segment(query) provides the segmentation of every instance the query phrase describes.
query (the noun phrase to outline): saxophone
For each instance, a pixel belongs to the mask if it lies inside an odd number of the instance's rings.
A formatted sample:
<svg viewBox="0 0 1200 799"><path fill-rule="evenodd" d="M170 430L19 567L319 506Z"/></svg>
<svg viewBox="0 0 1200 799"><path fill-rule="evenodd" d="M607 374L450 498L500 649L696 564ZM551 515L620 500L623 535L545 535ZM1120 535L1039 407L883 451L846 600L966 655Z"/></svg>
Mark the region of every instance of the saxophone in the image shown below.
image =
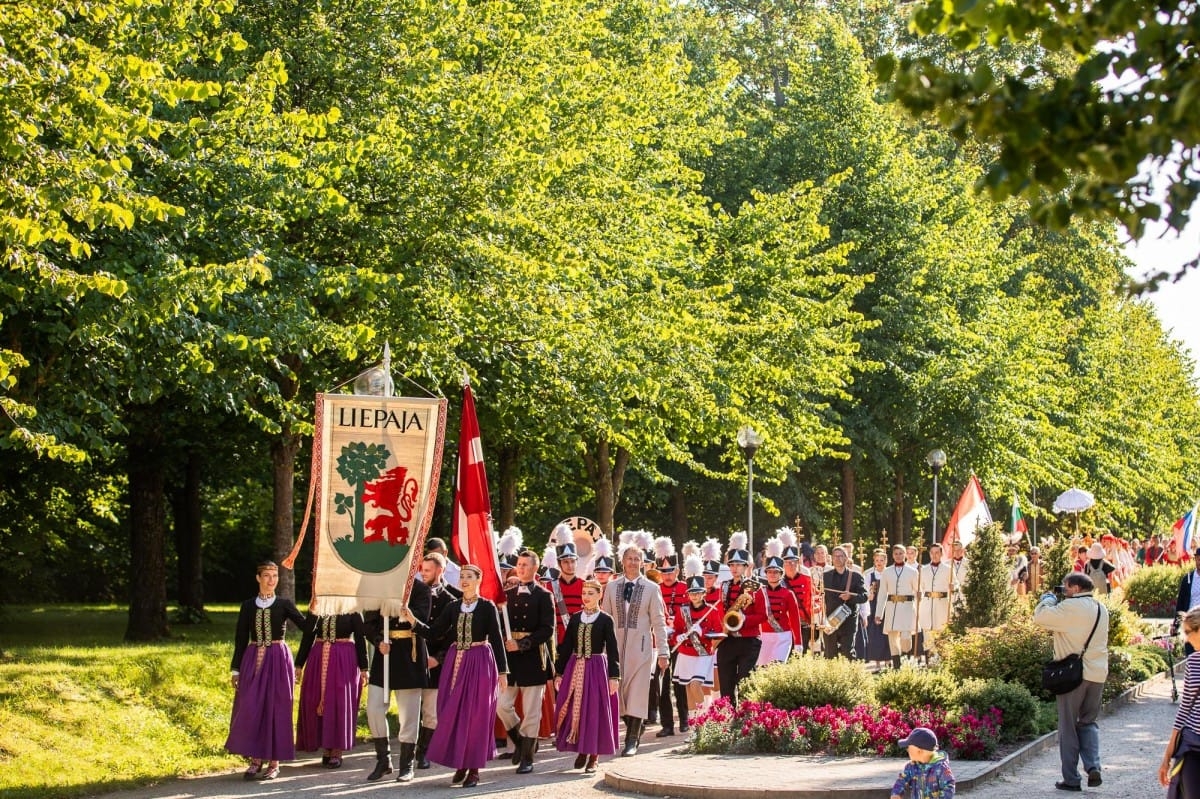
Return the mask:
<svg viewBox="0 0 1200 799"><path fill-rule="evenodd" d="M754 596L761 586L758 580L752 577L746 577L741 584L743 592L728 609L723 618L723 625L726 633L734 633L740 631L744 625L745 621L744 609L753 602Z"/></svg>

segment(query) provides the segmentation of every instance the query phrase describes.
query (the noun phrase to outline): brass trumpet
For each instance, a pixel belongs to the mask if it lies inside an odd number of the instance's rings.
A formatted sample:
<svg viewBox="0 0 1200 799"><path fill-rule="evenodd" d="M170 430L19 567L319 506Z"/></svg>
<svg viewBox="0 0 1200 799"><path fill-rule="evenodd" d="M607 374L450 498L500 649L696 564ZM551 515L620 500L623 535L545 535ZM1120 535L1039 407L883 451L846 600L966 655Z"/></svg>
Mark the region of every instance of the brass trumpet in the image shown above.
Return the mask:
<svg viewBox="0 0 1200 799"><path fill-rule="evenodd" d="M745 621L744 609L753 602L754 595L762 585L754 577L748 577L742 581L743 594L734 601L732 606L728 609L723 617L723 625L726 632L731 633L740 631L744 625Z"/></svg>

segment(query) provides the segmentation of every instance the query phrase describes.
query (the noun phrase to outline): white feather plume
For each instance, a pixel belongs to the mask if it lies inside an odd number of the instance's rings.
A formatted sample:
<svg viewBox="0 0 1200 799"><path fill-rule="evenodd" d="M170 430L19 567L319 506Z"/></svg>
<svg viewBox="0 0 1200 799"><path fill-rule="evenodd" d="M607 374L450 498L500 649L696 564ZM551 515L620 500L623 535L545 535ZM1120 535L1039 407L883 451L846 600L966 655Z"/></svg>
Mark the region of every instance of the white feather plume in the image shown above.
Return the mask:
<svg viewBox="0 0 1200 799"><path fill-rule="evenodd" d="M767 557L782 557L783 545L779 538L777 537L769 539L766 543L765 548Z"/></svg>
<svg viewBox="0 0 1200 799"><path fill-rule="evenodd" d="M652 546L654 538L650 532L643 530L634 531L633 541L638 547L644 551L649 550Z"/></svg>
<svg viewBox="0 0 1200 799"><path fill-rule="evenodd" d="M701 553L704 560L709 561L720 561L722 556L719 540L712 538L705 540L701 546Z"/></svg>
<svg viewBox="0 0 1200 799"><path fill-rule="evenodd" d="M668 537L660 537L653 540L653 548L657 558L665 558L675 554L675 548L672 539Z"/></svg>
<svg viewBox="0 0 1200 799"><path fill-rule="evenodd" d="M498 552L502 555L510 558L516 555L520 551L523 540L522 532L517 527L510 527L503 533L498 542L497 547Z"/></svg>
<svg viewBox="0 0 1200 799"><path fill-rule="evenodd" d="M569 525L565 523L560 523L554 529L552 536L552 542L560 546L564 546L568 544L572 544L574 540L573 532Z"/></svg>
<svg viewBox="0 0 1200 799"><path fill-rule="evenodd" d="M700 548L696 541L690 540L681 545L680 553L685 560L689 557L694 556L700 557Z"/></svg>
<svg viewBox="0 0 1200 799"><path fill-rule="evenodd" d="M594 542L593 553L596 558L604 557L605 558L612 558L612 542L604 536Z"/></svg>
<svg viewBox="0 0 1200 799"><path fill-rule="evenodd" d="M542 563L547 569L558 569L558 562L555 545L552 543L548 543L544 552Z"/></svg>
<svg viewBox="0 0 1200 799"><path fill-rule="evenodd" d="M618 543L621 547L634 543L634 536L637 531L631 530L624 530L619 534Z"/></svg>
<svg viewBox="0 0 1200 799"><path fill-rule="evenodd" d="M739 531L732 534L731 533L728 550L730 551L737 550L745 550L747 546L747 533L744 531Z"/></svg>
<svg viewBox="0 0 1200 799"><path fill-rule="evenodd" d="M685 578L690 578L700 576L703 570L703 564L702 559L697 555L694 554L687 556L684 565L684 574Z"/></svg>
<svg viewBox="0 0 1200 799"><path fill-rule="evenodd" d="M784 548L795 547L796 543L795 532L790 528L784 527L777 530L777 536Z"/></svg>

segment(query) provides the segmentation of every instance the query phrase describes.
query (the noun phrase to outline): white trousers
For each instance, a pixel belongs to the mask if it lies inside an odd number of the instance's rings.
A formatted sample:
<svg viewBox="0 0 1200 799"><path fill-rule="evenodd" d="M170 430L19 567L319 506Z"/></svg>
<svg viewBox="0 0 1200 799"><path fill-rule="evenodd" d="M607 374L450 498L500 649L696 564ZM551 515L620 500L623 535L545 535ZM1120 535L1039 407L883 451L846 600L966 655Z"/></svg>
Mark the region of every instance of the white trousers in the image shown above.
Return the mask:
<svg viewBox="0 0 1200 799"><path fill-rule="evenodd" d="M519 725L519 732L524 737L537 738L540 727L543 699L546 688L545 684L534 686L515 686L510 684L499 696L497 714L507 730ZM516 713L515 704L519 691L524 715L523 719Z"/></svg>
<svg viewBox="0 0 1200 799"><path fill-rule="evenodd" d="M436 729L438 721L437 712L437 706L438 688L427 688L421 690L421 703L420 726L432 729Z"/></svg>
<svg viewBox="0 0 1200 799"><path fill-rule="evenodd" d="M398 718L398 742L403 743L416 743L421 715L422 688L413 689L400 689L392 691L396 699ZM367 703L367 717L370 733L373 738L386 738L390 735L387 716L390 701L381 687L372 684L368 686Z"/></svg>

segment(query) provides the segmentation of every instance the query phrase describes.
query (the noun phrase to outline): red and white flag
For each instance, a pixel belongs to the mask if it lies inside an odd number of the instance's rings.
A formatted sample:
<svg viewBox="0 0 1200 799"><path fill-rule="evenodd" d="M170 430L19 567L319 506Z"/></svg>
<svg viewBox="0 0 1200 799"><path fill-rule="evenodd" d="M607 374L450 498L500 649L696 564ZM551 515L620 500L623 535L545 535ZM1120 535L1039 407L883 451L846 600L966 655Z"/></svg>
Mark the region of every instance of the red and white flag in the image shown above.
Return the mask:
<svg viewBox="0 0 1200 799"><path fill-rule="evenodd" d="M957 539L965 546L970 544L975 539L975 532L978 528L992 523L992 519L981 484L973 473L957 504L948 524L943 542L943 548L949 551L953 541Z"/></svg>
<svg viewBox="0 0 1200 799"><path fill-rule="evenodd" d="M505 602L505 596L499 576L497 556L491 523L491 511L483 453L473 395L469 384L463 384L463 402L452 526L452 545L459 563L476 565L482 572L478 594L491 601L500 604Z"/></svg>

